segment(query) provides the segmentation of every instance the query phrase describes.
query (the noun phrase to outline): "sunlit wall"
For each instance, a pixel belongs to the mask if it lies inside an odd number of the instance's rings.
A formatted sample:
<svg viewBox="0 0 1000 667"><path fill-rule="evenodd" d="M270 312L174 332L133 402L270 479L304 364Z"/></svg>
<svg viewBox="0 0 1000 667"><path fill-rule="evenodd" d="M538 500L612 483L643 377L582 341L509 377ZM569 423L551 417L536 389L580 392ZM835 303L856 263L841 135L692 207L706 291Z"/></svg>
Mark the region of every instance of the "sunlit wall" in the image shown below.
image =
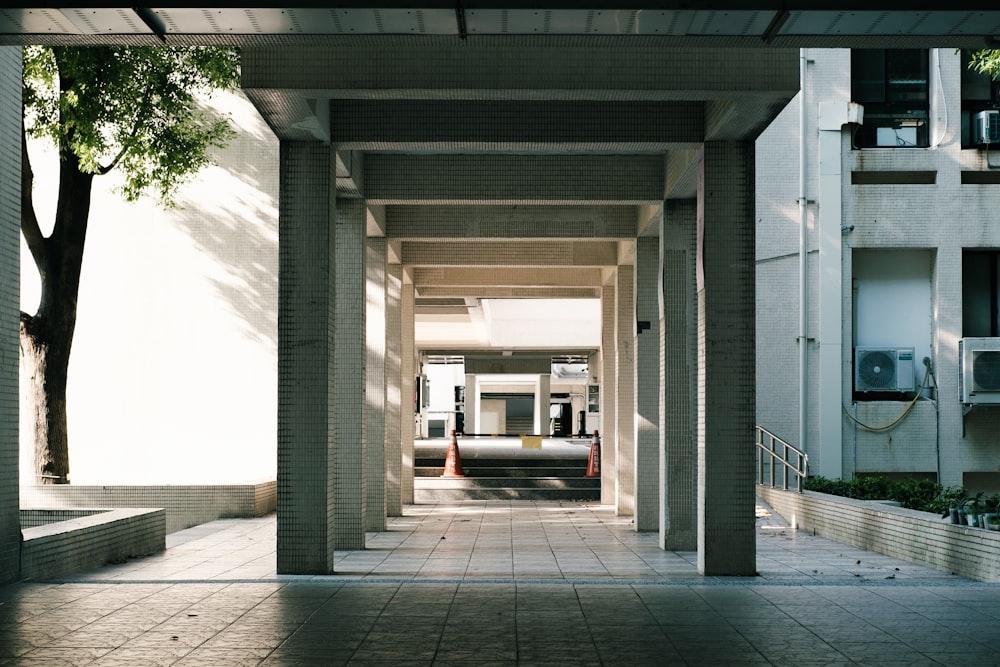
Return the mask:
<svg viewBox="0 0 1000 667"><path fill-rule="evenodd" d="M78 322L71 361L68 394L71 481L75 484L227 483L276 477L278 142L243 95L229 94L215 97L208 106L229 112L240 136L216 156L219 164L202 171L181 191L181 210L164 211L149 199L128 205L112 192L115 174L95 179L94 198L81 283ZM55 197L55 164L51 150L33 144L31 153L36 179L35 207L44 226L51 223ZM40 295L37 273L22 239L22 309L34 313ZM30 429L21 411L21 481L33 482Z"/></svg>

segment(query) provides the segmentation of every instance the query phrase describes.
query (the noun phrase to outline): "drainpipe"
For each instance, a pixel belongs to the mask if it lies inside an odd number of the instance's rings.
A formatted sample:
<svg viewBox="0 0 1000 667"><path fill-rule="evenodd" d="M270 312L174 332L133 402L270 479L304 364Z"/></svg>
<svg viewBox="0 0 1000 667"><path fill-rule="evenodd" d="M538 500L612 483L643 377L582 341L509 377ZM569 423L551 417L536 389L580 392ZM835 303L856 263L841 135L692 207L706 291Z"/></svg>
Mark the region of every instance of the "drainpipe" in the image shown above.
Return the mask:
<svg viewBox="0 0 1000 667"><path fill-rule="evenodd" d="M795 444L803 451L808 451L806 444L808 408L806 392L807 386L807 361L808 357L807 318L807 206L806 183L806 128L807 114L805 94L806 90L806 74L807 62L805 49L800 49L799 150L798 200L799 210L799 247L798 262L799 278L798 283L799 293L798 349L799 353L798 378L799 420L798 440Z"/></svg>
<svg viewBox="0 0 1000 667"><path fill-rule="evenodd" d="M815 371L819 381L817 403L819 468L815 473L831 479L842 478L844 471L842 434L843 422L842 416L844 375L842 304L843 300L843 235L845 231L842 218L842 134L844 125L861 122L863 110L858 104L842 100L819 103L818 119L818 215L817 220L818 244L817 275L821 277L817 285L818 324L815 338L818 342L818 367Z"/></svg>

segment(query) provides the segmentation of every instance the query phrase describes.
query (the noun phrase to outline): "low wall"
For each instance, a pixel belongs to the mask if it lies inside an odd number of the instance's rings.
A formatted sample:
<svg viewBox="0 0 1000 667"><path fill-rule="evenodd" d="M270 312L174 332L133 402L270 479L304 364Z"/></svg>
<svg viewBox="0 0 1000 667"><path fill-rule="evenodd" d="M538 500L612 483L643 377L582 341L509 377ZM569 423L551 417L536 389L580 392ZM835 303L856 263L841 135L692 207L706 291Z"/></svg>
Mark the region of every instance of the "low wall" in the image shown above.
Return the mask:
<svg viewBox="0 0 1000 667"><path fill-rule="evenodd" d="M860 548L980 581L1000 582L1000 532L952 524L935 514L906 509L872 501L863 501L807 491L799 493L757 485L757 495L795 528Z"/></svg>
<svg viewBox="0 0 1000 667"><path fill-rule="evenodd" d="M221 485L98 486L54 485L22 486L20 490L20 504L22 509L109 508L163 508L166 512L166 533L172 533L193 526L223 518L246 518L263 516L276 510L276 480L254 483Z"/></svg>
<svg viewBox="0 0 1000 667"><path fill-rule="evenodd" d="M165 550L165 535L166 515L163 509L89 509L69 512L78 516L22 529L20 580L40 580L61 577L80 571L97 568L111 562L119 562L131 557L147 555ZM67 513L39 510L21 510L22 522L34 523L51 520Z"/></svg>

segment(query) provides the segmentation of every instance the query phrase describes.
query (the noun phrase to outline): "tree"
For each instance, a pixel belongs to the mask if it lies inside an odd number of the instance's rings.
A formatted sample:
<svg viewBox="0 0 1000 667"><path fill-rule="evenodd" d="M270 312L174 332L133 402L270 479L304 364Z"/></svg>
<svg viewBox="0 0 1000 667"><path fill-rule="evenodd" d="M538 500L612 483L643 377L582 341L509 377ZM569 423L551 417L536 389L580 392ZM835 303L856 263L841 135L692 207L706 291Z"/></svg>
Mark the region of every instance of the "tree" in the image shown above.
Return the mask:
<svg viewBox="0 0 1000 667"><path fill-rule="evenodd" d="M994 79L1000 79L1000 50L987 50L973 52L969 66L977 72L991 76Z"/></svg>
<svg viewBox="0 0 1000 667"><path fill-rule="evenodd" d="M117 170L121 175L120 195L131 202L150 191L164 206L172 206L177 187L210 161L209 150L224 145L234 134L226 119L210 117L198 108L195 96L216 89L234 89L239 83L238 51L231 48L174 47L30 47L23 49L23 124L21 206L21 230L41 279L41 299L36 314L21 313L21 351L32 403L28 408L34 424L35 472L43 483L69 483L69 461L66 400L68 367L76 321L79 286L94 178ZM28 137L53 141L59 154L59 183L54 223L48 236L43 234L32 203L34 179L27 149Z"/></svg>

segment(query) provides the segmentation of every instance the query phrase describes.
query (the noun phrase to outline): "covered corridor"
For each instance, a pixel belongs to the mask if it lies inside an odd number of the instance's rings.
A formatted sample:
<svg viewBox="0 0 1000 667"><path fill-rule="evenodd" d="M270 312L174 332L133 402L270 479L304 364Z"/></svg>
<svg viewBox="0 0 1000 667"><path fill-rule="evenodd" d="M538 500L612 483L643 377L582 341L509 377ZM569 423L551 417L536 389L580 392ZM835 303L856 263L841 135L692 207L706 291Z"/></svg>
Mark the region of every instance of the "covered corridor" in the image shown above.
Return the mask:
<svg viewBox="0 0 1000 667"><path fill-rule="evenodd" d="M370 534L366 550L337 552L334 575L278 575L275 570L275 518L218 521L172 534L165 553L83 573L64 581L13 584L0 589L0 664L97 665L703 665L996 664L995 645L1000 636L1000 612L996 584L981 584L792 531L774 516L758 516L755 536L759 576L741 578L700 576L694 551L663 551L653 533L638 533L609 507L568 503L473 501L405 507L404 516L391 519L386 531Z"/></svg>
<svg viewBox="0 0 1000 667"><path fill-rule="evenodd" d="M244 90L280 140L277 573L301 575L337 572L336 553L364 549L368 533L382 531L412 499L413 440L410 417L416 359L412 318L421 298L590 295L602 298L602 432L606 449L602 499L660 549L693 552L700 575L749 576L758 568L753 518L755 138L799 89L799 46L977 46L995 31L996 13L960 10L911 12L850 12L724 1L711 10L689 10L684 3L644 3L628 9L555 1L544 11L490 2L471 8L462 3L354 3L335 9L3 9L0 80L0 253L5 259L0 277L0 401L0 578L16 579L19 538L17 460L17 309L20 116L18 43L236 44L242 48Z"/></svg>

